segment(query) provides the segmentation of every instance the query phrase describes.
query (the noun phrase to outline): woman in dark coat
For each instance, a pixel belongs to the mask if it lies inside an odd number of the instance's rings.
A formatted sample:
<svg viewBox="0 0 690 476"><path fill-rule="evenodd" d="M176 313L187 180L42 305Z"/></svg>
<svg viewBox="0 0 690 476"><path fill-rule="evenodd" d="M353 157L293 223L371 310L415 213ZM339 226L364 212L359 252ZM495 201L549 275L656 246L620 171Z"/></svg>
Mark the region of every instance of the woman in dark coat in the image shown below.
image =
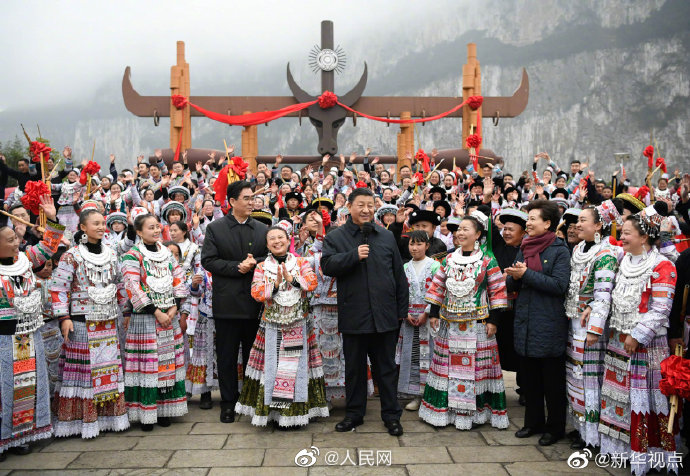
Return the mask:
<svg viewBox="0 0 690 476"><path fill-rule="evenodd" d="M570 270L570 254L566 243L556 237L555 232L559 219L559 210L555 203L544 200L539 200L530 203L526 208L528 215L526 229L528 236L523 240L514 264L505 270L508 275L507 284L509 291L517 291L514 327L515 350L521 357L521 369L526 400L524 427L516 432L516 437L525 438L537 433L543 433L538 443L543 446L551 445L564 436L566 419L565 352L567 343L568 323L565 312L564 303L569 284ZM544 399L547 407L548 419L544 414Z"/></svg>

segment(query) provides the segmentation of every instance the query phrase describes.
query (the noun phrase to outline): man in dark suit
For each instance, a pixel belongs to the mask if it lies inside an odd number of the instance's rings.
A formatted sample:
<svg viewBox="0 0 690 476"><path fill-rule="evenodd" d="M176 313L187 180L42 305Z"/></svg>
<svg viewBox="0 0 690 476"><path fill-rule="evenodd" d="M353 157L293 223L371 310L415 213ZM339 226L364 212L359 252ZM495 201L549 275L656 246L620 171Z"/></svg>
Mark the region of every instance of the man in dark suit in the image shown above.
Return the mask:
<svg viewBox="0 0 690 476"><path fill-rule="evenodd" d="M213 314L216 330L216 345L218 378L221 395L221 407L220 422L233 423L235 416L234 407L239 397L237 363L240 342L242 346L242 366L246 367L259 324L260 305L251 296L251 284L255 265L264 260L268 252L265 237L268 226L250 217L252 210L252 192L249 182L239 181L229 185L227 189L227 198L232 210L224 218L211 222L207 227L201 258L202 266L212 274Z"/></svg>
<svg viewBox="0 0 690 476"><path fill-rule="evenodd" d="M366 411L367 391L367 355L371 360L374 379L378 382L381 405L381 417L389 433L396 437L404 432L399 420L402 412L397 397L397 370L394 358L400 320L407 316L409 297L408 285L396 240L391 232L380 226L370 223L374 216L374 196L370 189L360 188L353 191L347 199L351 217L345 225L326 235L321 262L324 274L338 278L338 327L342 334L345 363L346 401L346 416L335 428L338 432L350 431L362 423Z"/></svg>

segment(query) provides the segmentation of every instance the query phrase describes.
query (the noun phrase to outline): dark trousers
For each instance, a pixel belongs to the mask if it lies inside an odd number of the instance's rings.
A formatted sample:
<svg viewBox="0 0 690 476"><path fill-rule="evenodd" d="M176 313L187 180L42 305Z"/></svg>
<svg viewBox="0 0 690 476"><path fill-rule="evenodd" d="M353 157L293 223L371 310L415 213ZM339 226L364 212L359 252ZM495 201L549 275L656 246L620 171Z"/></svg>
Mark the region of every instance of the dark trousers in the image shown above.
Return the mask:
<svg viewBox="0 0 690 476"><path fill-rule="evenodd" d="M521 387L526 400L524 426L532 428L555 435L563 435L565 431L567 402L566 393L566 387L565 356L542 358L521 357ZM545 400L548 415L545 419L544 406Z"/></svg>
<svg viewBox="0 0 690 476"><path fill-rule="evenodd" d="M238 384L238 357L240 342L242 346L242 364L244 373L259 325L259 319L215 319L217 369L219 385L221 396L221 409L233 409L239 397Z"/></svg>
<svg viewBox="0 0 690 476"><path fill-rule="evenodd" d="M397 397L398 373L395 361L395 351L399 332L394 330L389 332L361 334L342 334L345 365L346 415L356 421L362 421L366 412L367 396L367 355L371 361L373 378L377 381L381 404L381 417L383 421L399 420L402 413Z"/></svg>

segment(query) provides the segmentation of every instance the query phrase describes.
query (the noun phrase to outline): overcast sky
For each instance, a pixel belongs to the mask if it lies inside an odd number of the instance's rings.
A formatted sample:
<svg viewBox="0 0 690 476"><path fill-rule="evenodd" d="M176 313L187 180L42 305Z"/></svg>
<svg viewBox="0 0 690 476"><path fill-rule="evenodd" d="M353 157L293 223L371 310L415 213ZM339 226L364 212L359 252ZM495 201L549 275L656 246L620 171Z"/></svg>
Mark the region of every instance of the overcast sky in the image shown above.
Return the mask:
<svg viewBox="0 0 690 476"><path fill-rule="evenodd" d="M4 0L0 6L0 48L2 63L0 78L0 111L36 105L59 104L79 98L89 98L104 81L121 76L126 66L132 66L134 85L169 81L169 68L175 61L175 40L185 40L187 59L193 66L193 74L198 79L201 71L210 71L215 65L231 63L240 66L268 63L298 55L305 58L311 46L320 40L320 20L329 19L336 23L336 44L357 41L358 34L374 31L400 36L404 42L404 32L433 17L442 19L444 10L455 1L444 0L409 2L397 0L281 1L232 1L228 0L184 1L161 0L75 1L35 1Z"/></svg>

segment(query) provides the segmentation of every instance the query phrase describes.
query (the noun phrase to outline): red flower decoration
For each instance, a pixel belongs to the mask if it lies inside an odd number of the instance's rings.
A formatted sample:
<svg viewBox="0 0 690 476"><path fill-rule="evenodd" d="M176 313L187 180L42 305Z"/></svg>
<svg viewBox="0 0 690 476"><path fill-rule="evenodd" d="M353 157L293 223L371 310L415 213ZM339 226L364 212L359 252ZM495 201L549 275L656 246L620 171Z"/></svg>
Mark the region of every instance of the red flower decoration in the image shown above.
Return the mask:
<svg viewBox="0 0 690 476"><path fill-rule="evenodd" d="M90 175L94 175L98 174L100 170L100 166L97 162L93 161L88 161L86 165L83 169L86 173Z"/></svg>
<svg viewBox="0 0 690 476"><path fill-rule="evenodd" d="M318 103L321 108L326 109L330 108L334 106L338 103L338 98L333 92L329 91L325 91L318 99Z"/></svg>
<svg viewBox="0 0 690 476"><path fill-rule="evenodd" d="M662 173L667 173L667 167L665 161L665 159L661 157L657 157L656 162L656 167L661 167L661 170L664 172Z"/></svg>
<svg viewBox="0 0 690 476"><path fill-rule="evenodd" d="M324 227L329 226L331 223L331 216L327 209L323 208L321 211L322 217L322 223Z"/></svg>
<svg viewBox="0 0 690 476"><path fill-rule="evenodd" d="M177 108L177 109L181 109L187 105L189 100L185 97L181 95L172 95L171 99L172 101L173 106Z"/></svg>
<svg viewBox="0 0 690 476"><path fill-rule="evenodd" d="M483 97L481 96L472 96L468 98L468 102L467 103L471 110L477 110L482 105L483 101Z"/></svg>
<svg viewBox="0 0 690 476"><path fill-rule="evenodd" d="M654 148L650 145L645 148L643 152L643 155L648 158L648 167L650 170L653 166L653 162Z"/></svg>
<svg viewBox="0 0 690 476"><path fill-rule="evenodd" d="M672 355L661 361L661 369L662 379L659 384L660 391L665 395L669 396L676 395L686 399L690 397L690 361L686 360L679 356Z"/></svg>
<svg viewBox="0 0 690 476"><path fill-rule="evenodd" d="M423 149L420 148L415 155L415 159L421 162L424 172L427 173L430 171L430 160L429 156L425 153Z"/></svg>
<svg viewBox="0 0 690 476"><path fill-rule="evenodd" d="M358 181L356 184L356 188L366 188L369 186L363 181Z"/></svg>
<svg viewBox="0 0 690 476"><path fill-rule="evenodd" d="M41 154L42 152L44 160L45 159L49 158L52 149L45 144L39 141L32 141L30 144L30 153L33 162L40 162Z"/></svg>
<svg viewBox="0 0 690 476"><path fill-rule="evenodd" d="M39 214L40 210L39 206L40 202L40 197L47 194L50 195L50 188L43 181L28 181L25 185L24 190L24 194L21 198L21 201L25 208L35 215Z"/></svg>
<svg viewBox="0 0 690 476"><path fill-rule="evenodd" d="M650 191L648 187L647 186L644 186L640 187L635 195L635 196L638 200L642 200L648 195Z"/></svg>
<svg viewBox="0 0 690 476"><path fill-rule="evenodd" d="M478 149L480 145L482 140L480 136L476 134L471 134L473 135L468 136L466 142L468 148L471 148Z"/></svg>
<svg viewBox="0 0 690 476"><path fill-rule="evenodd" d="M230 163L230 167L243 181L246 176L246 171L248 167L248 163L247 163L239 156L233 156Z"/></svg>
<svg viewBox="0 0 690 476"><path fill-rule="evenodd" d="M93 161L89 161L84 167L81 172L80 177L80 182L82 185L86 185L88 179L88 175L97 175L100 170L100 166L97 162Z"/></svg>

